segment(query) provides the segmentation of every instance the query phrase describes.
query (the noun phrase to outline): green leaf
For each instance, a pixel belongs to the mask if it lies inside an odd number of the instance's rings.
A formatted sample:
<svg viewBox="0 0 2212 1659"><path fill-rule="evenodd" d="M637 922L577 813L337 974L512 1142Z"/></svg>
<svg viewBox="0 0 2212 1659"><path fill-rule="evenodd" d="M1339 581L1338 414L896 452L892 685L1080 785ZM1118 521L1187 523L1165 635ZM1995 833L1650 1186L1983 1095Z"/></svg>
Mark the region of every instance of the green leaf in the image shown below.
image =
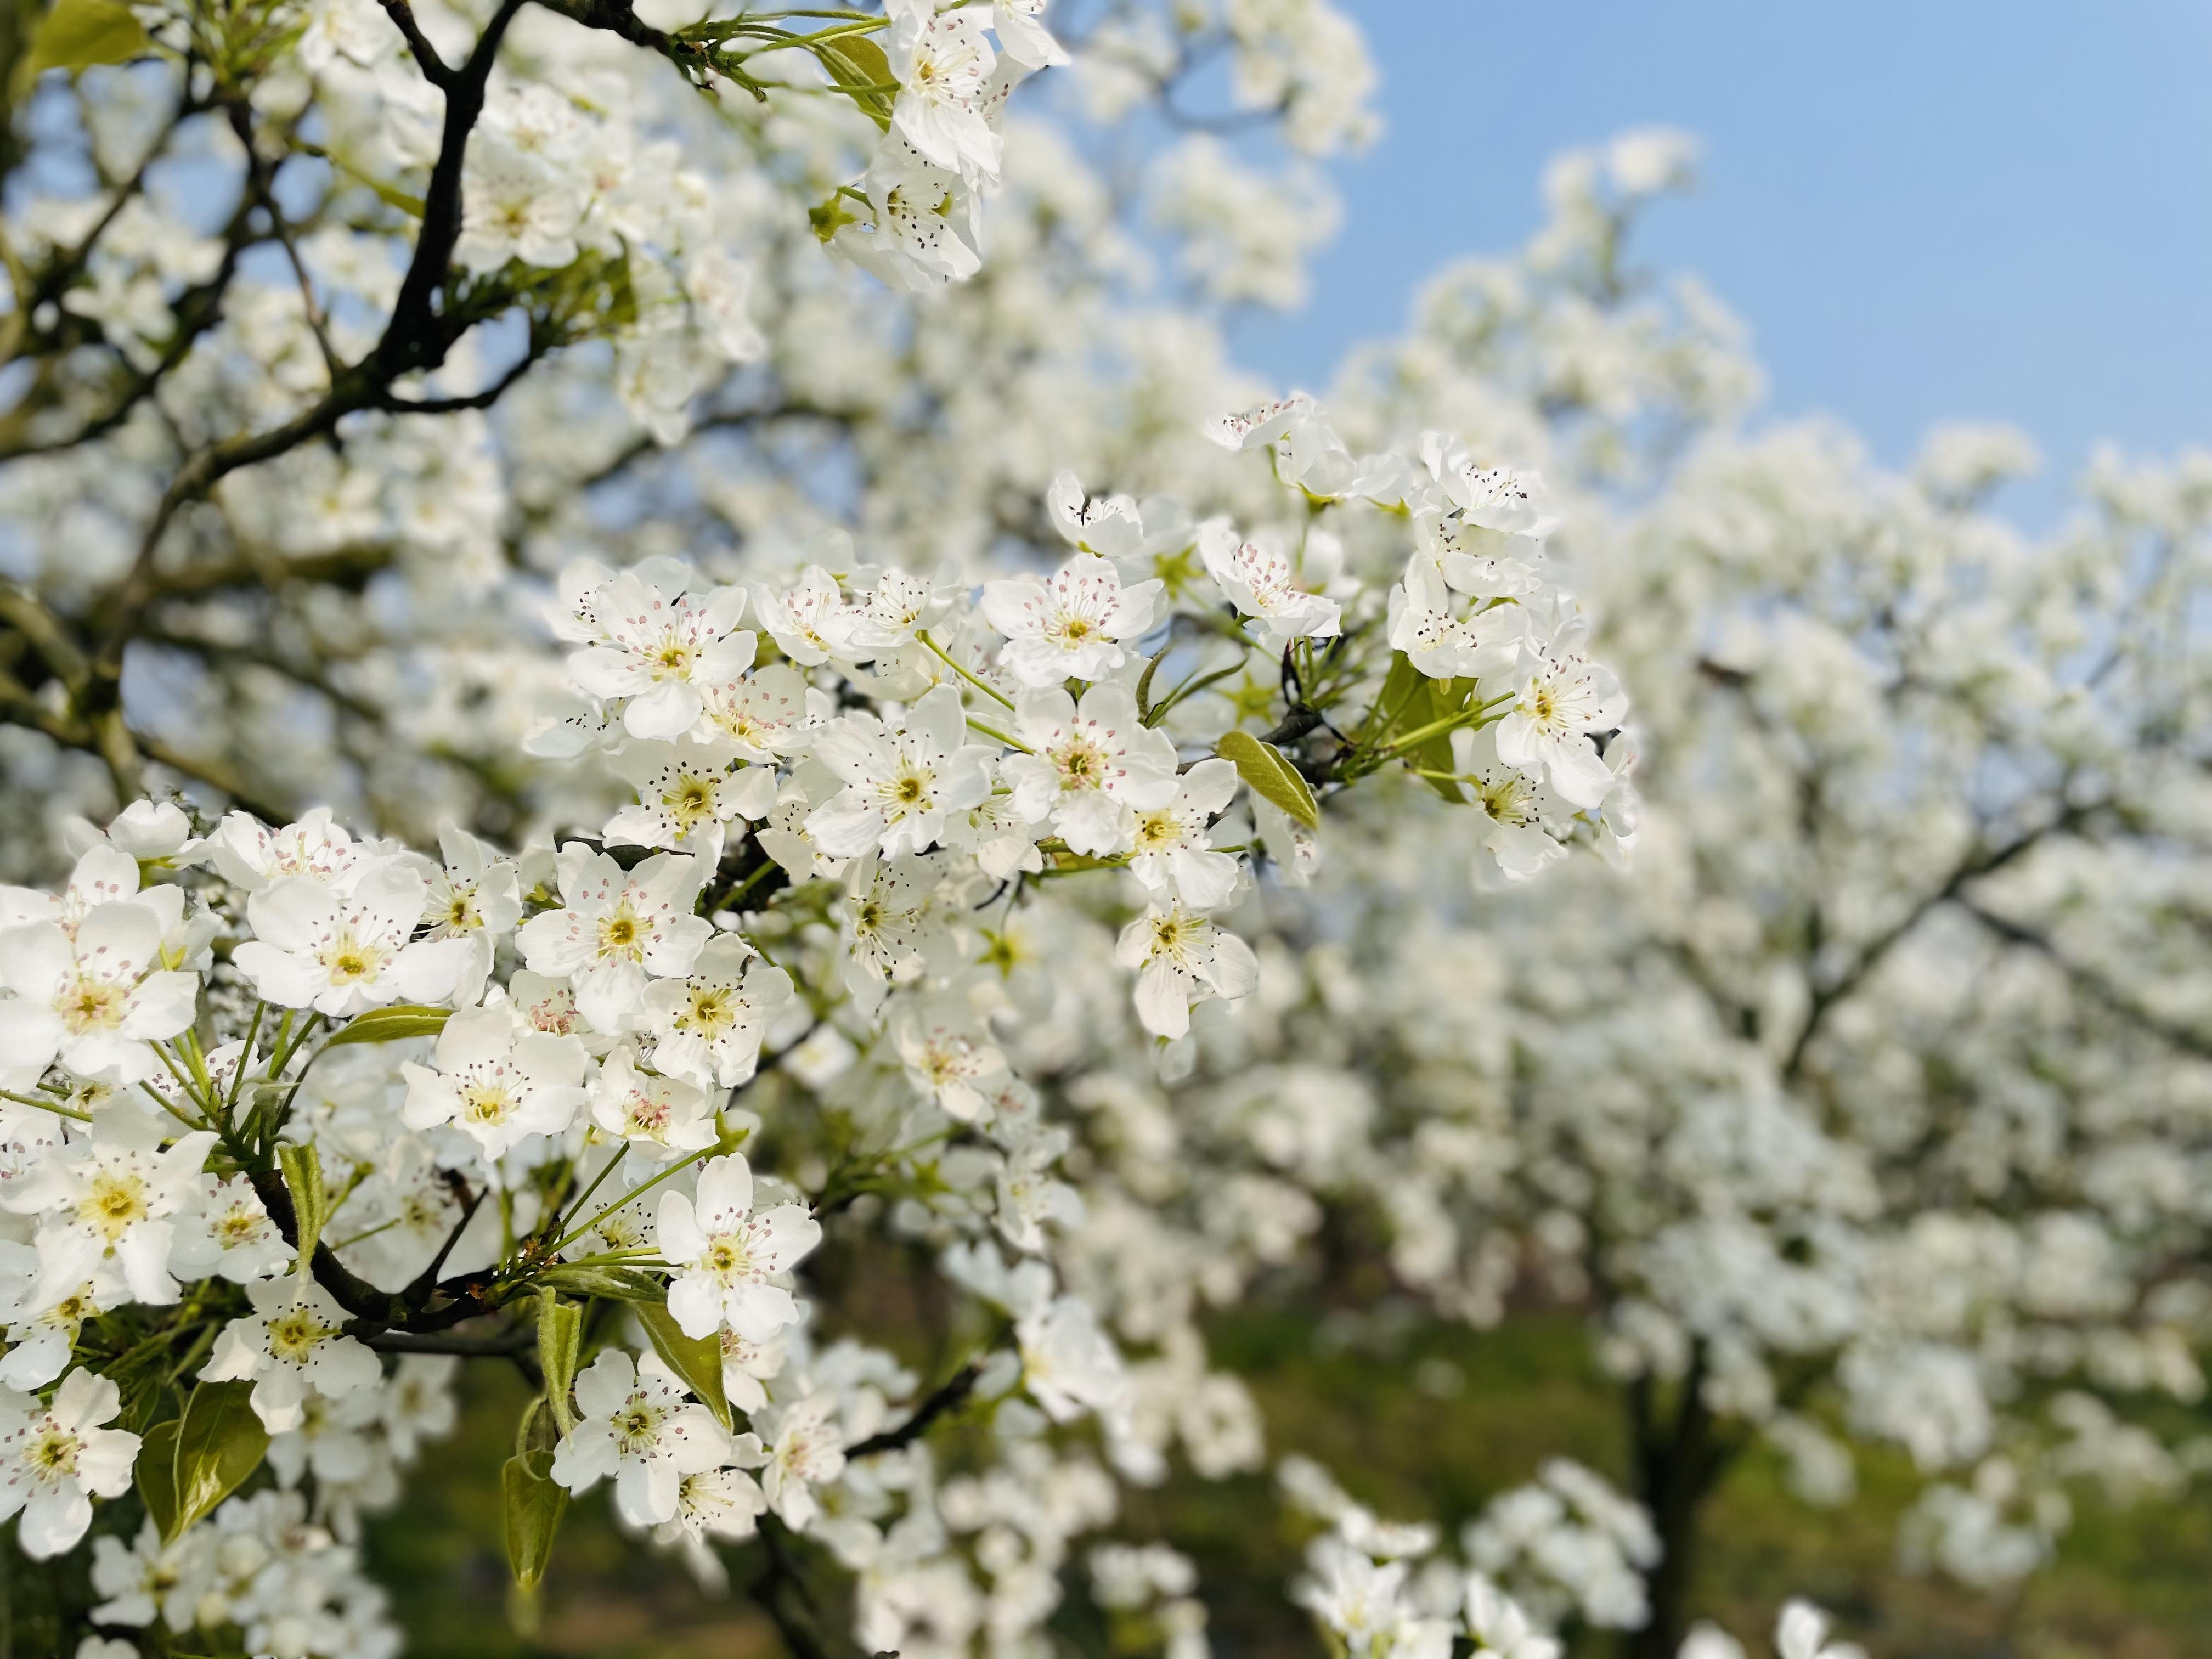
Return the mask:
<svg viewBox="0 0 2212 1659"><path fill-rule="evenodd" d="M507 1553L516 1582L526 1589L534 1588L544 1577L570 1494L550 1476L551 1454L539 1449L510 1458L503 1467L501 1479L504 1500L504 1528Z"/></svg>
<svg viewBox="0 0 2212 1659"><path fill-rule="evenodd" d="M319 1154L313 1146L280 1142L276 1152L295 1209L297 1261L303 1276L307 1273L329 1214L328 1196L319 1166Z"/></svg>
<svg viewBox="0 0 2212 1659"><path fill-rule="evenodd" d="M723 1356L718 1338L693 1339L685 1334L663 1302L638 1304L635 1310L661 1358L709 1409L726 1430L732 1426L732 1418L723 1389Z"/></svg>
<svg viewBox="0 0 2212 1659"><path fill-rule="evenodd" d="M173 1539L180 1529L177 1525L178 1504L175 1454L180 1425L179 1419L170 1419L155 1425L145 1433L136 1464L136 1484L147 1509L164 1540Z"/></svg>
<svg viewBox="0 0 2212 1659"><path fill-rule="evenodd" d="M39 22L27 64L33 76L53 68L76 72L90 66L120 64L148 52L151 43L130 7L115 0L60 0Z"/></svg>
<svg viewBox="0 0 2212 1659"><path fill-rule="evenodd" d="M562 1304L554 1290L548 1288L541 1294L538 1318L538 1359L545 1386L546 1398L562 1433L569 1431L575 1422L569 1401L580 1344L583 1308L574 1304Z"/></svg>
<svg viewBox="0 0 2212 1659"><path fill-rule="evenodd" d="M1470 679L1429 680L1426 698L1414 698L1414 714L1401 725L1414 728L1462 712L1476 683ZM1425 770L1448 772L1455 770L1451 732L1438 732L1416 745L1411 753ZM1426 780L1442 797L1456 802L1465 799L1461 786L1444 778Z"/></svg>
<svg viewBox="0 0 2212 1659"><path fill-rule="evenodd" d="M203 1382L195 1388L179 1425L174 1449L175 1524L164 1535L171 1540L210 1513L260 1466L269 1443L269 1434L251 1405L252 1385L244 1381Z"/></svg>
<svg viewBox="0 0 2212 1659"><path fill-rule="evenodd" d="M617 1267L561 1267L547 1270L537 1277L539 1285L580 1297L599 1297L635 1303L665 1301L665 1287L659 1280L640 1270Z"/></svg>
<svg viewBox="0 0 2212 1659"><path fill-rule="evenodd" d="M842 35L809 44L835 86L885 131L890 124L896 94L881 89L896 83L896 79L881 45L867 35Z"/></svg>
<svg viewBox="0 0 2212 1659"><path fill-rule="evenodd" d="M1376 744L1386 744L1398 734L1439 720L1462 708L1474 681L1434 680L1421 673L1403 652L1395 653L1392 665L1375 708L1388 722L1371 736ZM1417 746L1410 757L1429 771L1452 770L1450 734L1443 733ZM1461 802L1466 799L1461 787L1445 778L1425 779L1432 790L1448 801Z"/></svg>
<svg viewBox="0 0 2212 1659"><path fill-rule="evenodd" d="M1241 730L1231 730L1217 744L1217 754L1233 762L1244 781L1259 795L1285 812L1290 818L1310 830L1318 827L1318 807L1309 785L1278 749Z"/></svg>
<svg viewBox="0 0 2212 1659"><path fill-rule="evenodd" d="M363 1012L328 1039L325 1048L356 1043L377 1043L437 1035L443 1030L452 1011L444 1008L416 1005L395 1005Z"/></svg>

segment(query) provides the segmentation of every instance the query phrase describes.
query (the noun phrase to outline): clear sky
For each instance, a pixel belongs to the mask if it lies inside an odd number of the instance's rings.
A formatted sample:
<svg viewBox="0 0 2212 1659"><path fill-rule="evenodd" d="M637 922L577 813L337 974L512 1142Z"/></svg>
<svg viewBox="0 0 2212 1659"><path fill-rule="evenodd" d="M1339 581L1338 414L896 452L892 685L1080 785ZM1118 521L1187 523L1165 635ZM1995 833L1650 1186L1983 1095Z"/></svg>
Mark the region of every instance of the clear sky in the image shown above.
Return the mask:
<svg viewBox="0 0 2212 1659"><path fill-rule="evenodd" d="M1241 356L1286 382L1320 385L1351 340L1395 331L1423 276L1455 254L1510 249L1539 222L1539 170L1555 150L1642 124L1680 126L1706 146L1700 192L1652 216L1642 246L1658 265L1694 269L1747 323L1771 380L1769 413L1832 412L1861 430L1882 460L1902 462L1930 424L1949 417L2004 418L2033 434L2058 483L2100 437L2149 453L2212 442L2212 3L2194 0L1346 0L1364 26L1384 79L1385 137L1337 173L1347 210L1342 237L1317 263L1312 302L1297 317L1257 319L1239 331Z"/></svg>

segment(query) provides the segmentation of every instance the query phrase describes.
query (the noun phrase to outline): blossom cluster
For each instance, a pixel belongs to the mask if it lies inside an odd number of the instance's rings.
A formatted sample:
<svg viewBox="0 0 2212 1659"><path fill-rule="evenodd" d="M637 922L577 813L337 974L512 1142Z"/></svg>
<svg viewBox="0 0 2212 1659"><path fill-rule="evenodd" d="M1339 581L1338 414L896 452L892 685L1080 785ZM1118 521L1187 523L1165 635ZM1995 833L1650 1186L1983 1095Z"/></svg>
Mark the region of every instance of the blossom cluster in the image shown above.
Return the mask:
<svg viewBox="0 0 2212 1659"><path fill-rule="evenodd" d="M1618 851L1626 786L1599 751L1620 706L1567 602L1543 578L1539 482L1479 467L1447 439L1354 460L1307 398L1221 422L1224 444L1262 447L1308 505L1303 545L1282 546L1060 479L1047 505L1067 548L1056 570L961 586L857 561L836 542L784 585L714 586L675 560L565 570L549 620L567 642L578 713L545 720L532 746L562 764L607 766L635 794L597 827L512 854L449 825L435 855L351 833L325 809L275 828L237 811L213 823L149 801L93 830L63 890L0 890L6 1152L8 1382L19 1391L4 1478L34 1555L65 1551L134 1480L160 1551L191 1547L213 1459L218 1498L266 1465L288 1492L312 1476L313 1521L343 1529L390 1493L419 1433L451 1417L446 1371L404 1352L477 1321L535 1350L546 1392L521 1429L509 1533L526 1534L550 1492L611 1482L617 1516L714 1571L708 1540L750 1537L768 1515L860 1565L888 1542L823 1497L864 1453L923 1454L924 1406L906 1433L878 1426L915 1382L884 1354L817 1338L798 1274L834 1212L866 1186L933 1179L981 1192L942 1268L1005 1332L957 1376L1033 1462L1042 1429L1096 1416L1127 1468L1156 1464L1162 1432L1091 1304L1060 1285L1043 1250L1082 1211L1054 1167L1069 1140L1006 1054L1026 1018L999 945L1027 896L1062 878L1127 884L1115 961L1133 974L1135 1017L1162 1044L1188 1051L1194 1006L1249 995L1257 961L1218 917L1268 866L1300 878L1316 861L1323 809L1386 767L1469 790L1485 842L1511 874L1536 867L1497 838L1505 826L1559 850L1579 832ZM798 1103L758 1089L764 1064L823 1099L871 1073L890 1095L898 1143L859 1165L809 1178L772 1162ZM1407 515L1416 537L1401 582L1381 592L1343 572L1322 520L1362 500ZM582 1310L603 1302L637 1322L627 1339L583 1340ZM249 1610L177 1602L164 1621L250 1625ZM957 1529L953 1489L908 1515ZM183 1358L145 1367L148 1322ZM1548 803L1509 824L1501 799ZM865 1620L896 1627L896 1597ZM1447 746L1455 772L1417 764ZM1492 741L1474 775L1466 738ZM1037 1540L1056 1562L1067 1527Z"/></svg>

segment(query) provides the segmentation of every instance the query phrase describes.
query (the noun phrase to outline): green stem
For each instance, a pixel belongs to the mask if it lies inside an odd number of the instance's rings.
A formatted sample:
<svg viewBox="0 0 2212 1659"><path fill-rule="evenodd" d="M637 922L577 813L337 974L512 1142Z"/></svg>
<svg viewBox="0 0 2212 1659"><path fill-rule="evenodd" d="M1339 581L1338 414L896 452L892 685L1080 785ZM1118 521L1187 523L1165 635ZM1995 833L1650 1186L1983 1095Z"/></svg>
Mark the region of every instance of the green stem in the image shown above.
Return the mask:
<svg viewBox="0 0 2212 1659"><path fill-rule="evenodd" d="M258 999L249 1021L249 1026L222 1104L226 1114L234 1109L253 1053L254 1045L267 1004Z"/></svg>
<svg viewBox="0 0 2212 1659"><path fill-rule="evenodd" d="M617 1146L607 1163L555 1223L556 1228L565 1228L567 1224L588 1200L626 1155L626 1146Z"/></svg>
<svg viewBox="0 0 2212 1659"><path fill-rule="evenodd" d="M1246 664L1242 660L1200 677L1188 678L1144 717L1142 723L1155 728L1169 712L1181 702L1219 681L1242 671Z"/></svg>
<svg viewBox="0 0 2212 1659"><path fill-rule="evenodd" d="M1484 723L1480 716L1501 703L1511 701L1517 694L1509 691L1486 702L1472 706L1406 733L1376 752L1375 759L1380 762L1445 732L1468 726L1479 726Z"/></svg>
<svg viewBox="0 0 2212 1659"><path fill-rule="evenodd" d="M1015 704L1002 693L976 676L939 647L925 629L916 632L916 639L964 680L995 700L1010 711L1015 709Z"/></svg>
<svg viewBox="0 0 2212 1659"><path fill-rule="evenodd" d="M664 1170L620 1199L595 1213L590 1220L556 1240L551 1248L551 1253L556 1254L579 1237L596 1228L605 1218L683 1170L711 1155L717 1148L711 1144Z"/></svg>
<svg viewBox="0 0 2212 1659"><path fill-rule="evenodd" d="M708 907L707 914L710 916L717 911L726 909L743 897L771 873L781 867L771 859L740 881L733 884Z"/></svg>
<svg viewBox="0 0 2212 1659"><path fill-rule="evenodd" d="M92 1115L51 1102L0 1089L0 1098L52 1113L59 1116L87 1123L93 1121Z"/></svg>
<svg viewBox="0 0 2212 1659"><path fill-rule="evenodd" d="M971 718L966 721L970 728L1010 748L1024 754L1034 754L1034 750L1009 736Z"/></svg>

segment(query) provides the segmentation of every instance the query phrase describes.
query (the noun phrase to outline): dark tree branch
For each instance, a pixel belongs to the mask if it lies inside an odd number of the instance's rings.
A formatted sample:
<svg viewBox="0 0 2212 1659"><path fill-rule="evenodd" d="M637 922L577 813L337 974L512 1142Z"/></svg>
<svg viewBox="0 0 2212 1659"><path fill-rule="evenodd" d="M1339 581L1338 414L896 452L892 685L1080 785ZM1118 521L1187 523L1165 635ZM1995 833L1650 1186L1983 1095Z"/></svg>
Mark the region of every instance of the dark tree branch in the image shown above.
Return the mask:
<svg viewBox="0 0 2212 1659"><path fill-rule="evenodd" d="M749 1594L771 1619L794 1659L828 1659L828 1650L811 1624L786 1605L785 1590L792 1590L811 1608L811 1600L791 1554L782 1523L772 1514L763 1514L758 1525L768 1559L767 1566L750 1588Z"/></svg>
<svg viewBox="0 0 2212 1659"><path fill-rule="evenodd" d="M1784 1079L1795 1081L1802 1073L1809 1050L1828 1013L1858 988L1893 948L1937 908L1961 897L1967 885L2012 863L2050 836L2078 824L2085 810L2065 806L2044 825L2025 832L1999 847L1978 846L1958 864L1941 886L1921 897L1905 915L1861 948L1849 969L1832 983L1813 988L1805 1020L1782 1066Z"/></svg>
<svg viewBox="0 0 2212 1659"><path fill-rule="evenodd" d="M921 1403L905 1422L895 1428L868 1437L846 1448L847 1458L854 1459L898 1449L921 1437L937 1419L959 1405L970 1395L982 1371L983 1358L973 1358Z"/></svg>
<svg viewBox="0 0 2212 1659"><path fill-rule="evenodd" d="M380 3L398 29L426 79L442 90L451 88L456 78L456 71L446 63L422 30L408 0L380 0Z"/></svg>
<svg viewBox="0 0 2212 1659"><path fill-rule="evenodd" d="M2179 1024L2144 1007L2096 969L2070 959L2049 937L2028 926L1999 915L1971 899L1961 898L1960 906L1988 931L2009 943L2030 949L2045 957L2072 981L2111 1012L2172 1047L2200 1058L2212 1059L2212 1036Z"/></svg>
<svg viewBox="0 0 2212 1659"><path fill-rule="evenodd" d="M449 1257L476 1215L489 1189L480 1188L466 1202L463 1212L430 1261L402 1293L409 1305L418 1309L426 1305L438 1282L439 1276Z"/></svg>
<svg viewBox="0 0 2212 1659"><path fill-rule="evenodd" d="M507 1358L525 1355L535 1346L537 1337L534 1327L519 1326L508 1331L482 1337L445 1334L420 1334L398 1329L371 1332L360 1339L373 1350L386 1352L436 1354L470 1358Z"/></svg>

